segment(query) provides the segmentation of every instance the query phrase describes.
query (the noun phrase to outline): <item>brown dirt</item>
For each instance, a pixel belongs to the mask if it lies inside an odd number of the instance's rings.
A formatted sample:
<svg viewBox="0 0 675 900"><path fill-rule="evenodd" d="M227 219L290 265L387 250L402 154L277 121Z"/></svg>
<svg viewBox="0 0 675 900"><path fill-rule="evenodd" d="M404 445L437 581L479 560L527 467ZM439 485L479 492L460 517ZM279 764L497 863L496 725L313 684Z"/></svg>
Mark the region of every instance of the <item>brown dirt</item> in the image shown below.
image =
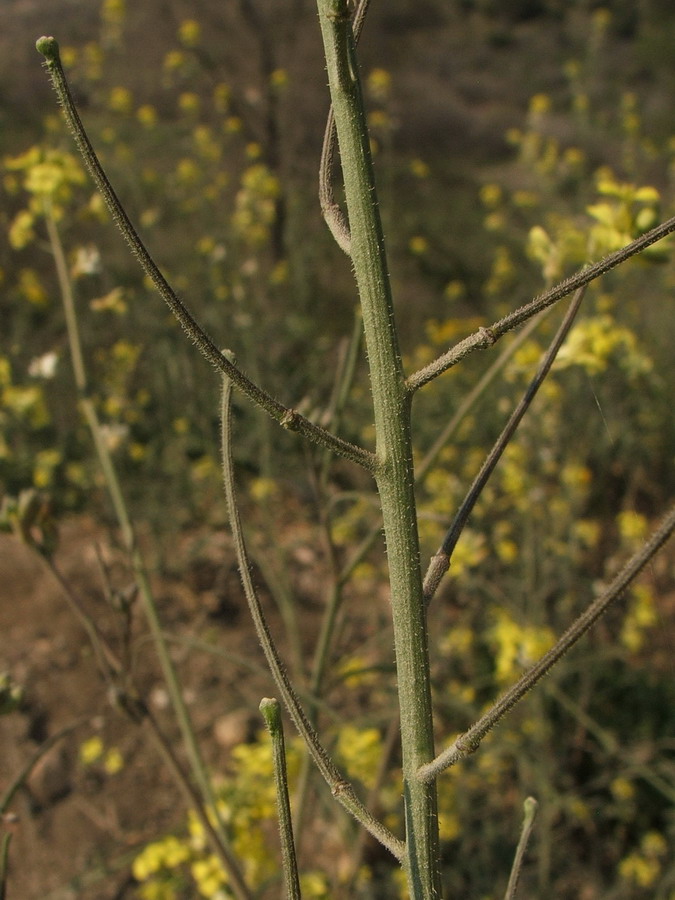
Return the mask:
<svg viewBox="0 0 675 900"><path fill-rule="evenodd" d="M0 719L0 794L4 791L45 741L70 728L40 761L9 806L12 832L8 900L105 900L133 896L128 867L135 851L181 821L185 811L180 793L141 731L111 707L90 646L58 583L37 555L10 536L0 535L0 634L0 671L9 671L26 693L20 710ZM155 579L164 623L176 635L200 637L254 662L262 656L248 625L241 623L231 598L241 594L221 537L192 536L185 539L176 557L185 556L187 576L182 585L166 579ZM178 643L172 648L208 761L221 768L226 747L245 738L252 724L244 710L255 710L260 697L271 691L267 676L252 674L206 653L190 652ZM124 586L125 573L119 555L104 532L88 518L65 523L56 560L88 611L115 646L118 623L104 596L98 553L106 561L114 587ZM170 735L173 727L165 710L166 700L149 643L136 641L135 669L143 693ZM118 746L126 763L119 773L107 776L100 765L85 767L78 757L82 742L98 733L107 747Z"/></svg>

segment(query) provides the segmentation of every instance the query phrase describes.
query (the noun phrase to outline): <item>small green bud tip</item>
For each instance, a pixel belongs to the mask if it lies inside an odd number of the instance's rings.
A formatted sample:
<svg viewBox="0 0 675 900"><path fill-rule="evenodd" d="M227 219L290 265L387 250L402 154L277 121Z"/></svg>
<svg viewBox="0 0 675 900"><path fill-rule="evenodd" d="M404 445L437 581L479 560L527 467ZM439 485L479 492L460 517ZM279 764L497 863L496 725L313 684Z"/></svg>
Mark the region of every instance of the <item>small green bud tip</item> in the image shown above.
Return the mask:
<svg viewBox="0 0 675 900"><path fill-rule="evenodd" d="M58 44L55 38L51 36L41 36L36 42L36 48L45 58L49 62L55 62L59 57L59 49Z"/></svg>
<svg viewBox="0 0 675 900"><path fill-rule="evenodd" d="M529 796L524 802L523 805L525 817L529 820L532 820L537 812L538 804L537 800L533 797Z"/></svg>
<svg viewBox="0 0 675 900"><path fill-rule="evenodd" d="M280 706L278 701L274 698L263 698L259 705L259 709L263 717L270 732L275 733L278 729L281 721L280 712Z"/></svg>

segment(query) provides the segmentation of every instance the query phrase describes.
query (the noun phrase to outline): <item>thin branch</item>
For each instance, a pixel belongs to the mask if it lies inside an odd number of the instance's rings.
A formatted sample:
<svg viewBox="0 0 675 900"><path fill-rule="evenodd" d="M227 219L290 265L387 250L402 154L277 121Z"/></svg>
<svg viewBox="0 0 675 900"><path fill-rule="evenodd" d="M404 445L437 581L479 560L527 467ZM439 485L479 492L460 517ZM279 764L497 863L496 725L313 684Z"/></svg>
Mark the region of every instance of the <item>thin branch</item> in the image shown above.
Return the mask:
<svg viewBox="0 0 675 900"><path fill-rule="evenodd" d="M654 532L649 540L629 561L606 590L590 604L550 650L533 666L466 732L458 737L451 746L437 756L433 762L418 768L417 777L424 782L431 782L443 771L477 750L484 737L560 659L590 628L604 613L613 602L619 598L634 579L666 542L675 530L675 504Z"/></svg>
<svg viewBox="0 0 675 900"><path fill-rule="evenodd" d="M444 427L421 461L415 468L415 485L421 484L425 479L441 451L448 443L467 414L522 344L528 339L531 334L541 323L541 318L535 317L526 325L502 351L498 358L491 364L480 379L463 399L452 417Z"/></svg>
<svg viewBox="0 0 675 900"><path fill-rule="evenodd" d="M538 370L512 414L477 474L448 531L439 549L432 558L424 580L424 594L426 604L430 603L450 565L450 561L458 540L475 505L504 451L510 442L517 428L535 397L541 385L547 376L560 348L571 328L586 291L586 285L578 289L549 347L543 357Z"/></svg>
<svg viewBox="0 0 675 900"><path fill-rule="evenodd" d="M231 445L231 401L232 383L224 377L222 401L222 441L224 485L230 521L240 573L251 616L273 678L291 718L303 739L317 767L336 798L368 831L401 862L404 854L404 844L391 833L385 826L374 818L357 798L352 785L345 780L322 745L316 732L307 717L287 674L269 629L260 601L254 588L236 500Z"/></svg>
<svg viewBox="0 0 675 900"><path fill-rule="evenodd" d="M601 276L675 231L675 217L672 217L619 250L614 252L570 277L488 327L481 327L471 335L461 341L433 362L409 376L406 383L409 391L414 392L458 363L474 351L489 348L507 333L525 322L533 316Z"/></svg>
<svg viewBox="0 0 675 900"><path fill-rule="evenodd" d="M282 861L287 897L291 900L301 900L301 895L293 831L289 796L284 735L279 702L273 698L263 698L259 707L271 737L278 818L282 856Z"/></svg>
<svg viewBox="0 0 675 900"><path fill-rule="evenodd" d="M319 177L319 200L322 213L330 231L339 247L349 256L351 255L351 236L349 224L346 216L335 199L332 182L337 144L337 134L332 104L327 117L320 160ZM360 0L352 21L352 29L355 45L359 41L370 0Z"/></svg>
<svg viewBox="0 0 675 900"><path fill-rule="evenodd" d="M0 848L0 900L5 900L6 896L6 892L8 865L9 849L12 837L12 833L8 833L3 836Z"/></svg>
<svg viewBox="0 0 675 900"><path fill-rule="evenodd" d="M86 716L78 719L63 727L47 738L27 761L21 770L12 780L0 797L0 816L6 812L16 793L26 781L37 764L54 745L75 730L91 722L91 717Z"/></svg>
<svg viewBox="0 0 675 900"><path fill-rule="evenodd" d="M48 71L75 142L91 175L95 182L115 223L138 261L186 333L202 354L214 367L225 375L250 399L288 430L295 431L374 472L376 459L373 454L338 437L311 422L294 410L286 407L248 378L235 366L224 357L211 339L197 322L162 274L135 229L109 181L101 165L85 130L76 107L61 63L57 41L52 37L41 37L36 44L38 51L44 55Z"/></svg>
<svg viewBox="0 0 675 900"><path fill-rule="evenodd" d="M528 797L523 803L524 813L522 827L520 836L515 855L509 880L505 894L504 900L514 900L528 844L532 831L537 811L537 800L533 797Z"/></svg>

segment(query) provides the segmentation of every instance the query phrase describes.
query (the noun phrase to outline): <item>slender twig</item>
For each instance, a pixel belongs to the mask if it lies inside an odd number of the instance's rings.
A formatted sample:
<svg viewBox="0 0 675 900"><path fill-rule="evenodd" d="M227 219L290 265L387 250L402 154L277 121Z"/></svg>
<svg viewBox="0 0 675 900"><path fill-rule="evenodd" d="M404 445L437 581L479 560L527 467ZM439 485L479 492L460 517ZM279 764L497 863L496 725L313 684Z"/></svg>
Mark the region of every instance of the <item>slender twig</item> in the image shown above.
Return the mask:
<svg viewBox="0 0 675 900"><path fill-rule="evenodd" d="M90 431L101 468L138 588L144 614L149 627L172 705L189 759L192 772L200 788L205 803L213 809L221 842L227 846L228 840L223 824L218 815L211 781L198 743L179 679L165 640L157 607L142 554L138 546L134 529L110 450L105 440L95 405L88 394L88 383L72 286L68 273L65 254L51 206L45 205L45 218L50 245L54 258L65 313L67 334L75 381L80 399L80 406ZM95 648L98 641L94 638Z"/></svg>
<svg viewBox="0 0 675 900"><path fill-rule="evenodd" d="M319 177L319 200L322 213L332 235L339 247L349 256L351 255L351 237L349 225L347 218L335 199L332 182L337 146L337 132L332 104L327 117L320 160ZM370 0L360 0L353 17L352 28L354 43L359 42Z"/></svg>
<svg viewBox="0 0 675 900"><path fill-rule="evenodd" d="M424 580L424 593L426 604L430 603L450 565L452 554L459 538L476 503L503 453L549 372L557 354L573 323L586 291L586 285L578 289L549 347L543 356L538 370L496 441L475 478L439 548L432 558Z"/></svg>
<svg viewBox="0 0 675 900"><path fill-rule="evenodd" d="M352 785L345 780L326 751L309 720L289 679L271 634L259 599L252 582L249 560L243 536L235 492L231 442L231 403L232 383L224 377L222 401L222 440L224 485L233 538L245 594L251 615L270 670L287 709L295 725L302 737L317 767L336 798L363 826L399 860L403 857L404 845L383 825L374 818L357 798Z"/></svg>
<svg viewBox="0 0 675 900"><path fill-rule="evenodd" d="M284 735L279 702L273 698L263 698L259 707L271 737L277 804L277 815L279 827L283 869L287 896L291 900L300 900L301 896L289 797Z"/></svg>
<svg viewBox="0 0 675 900"><path fill-rule="evenodd" d="M481 327L471 335L461 341L434 361L408 377L407 385L409 392L414 392L458 363L474 351L491 347L504 335L563 298L596 279L675 231L675 217L672 217L625 246L575 274L504 317L488 327Z"/></svg>
<svg viewBox="0 0 675 900"><path fill-rule="evenodd" d="M4 814L16 793L23 785L36 765L53 746L69 734L91 721L91 717L82 717L63 727L47 738L27 761L19 772L12 780L0 797L0 815Z"/></svg>
<svg viewBox="0 0 675 900"><path fill-rule="evenodd" d="M2 842L0 846L0 900L5 900L6 896L6 890L8 866L9 847L11 842L12 836L11 832L3 835Z"/></svg>
<svg viewBox="0 0 675 900"><path fill-rule="evenodd" d="M433 762L418 769L417 776L423 782L431 782L443 771L477 750L484 737L561 658L589 629L604 613L613 602L619 598L634 579L666 542L675 530L675 504L670 510L644 546L635 553L605 591L589 605L551 649L533 666L466 732L458 737L451 746L437 756Z"/></svg>
<svg viewBox="0 0 675 900"><path fill-rule="evenodd" d="M515 335L513 340L506 346L485 372L479 380L463 399L452 417L444 427L421 461L415 468L415 481L416 485L423 483L441 451L455 433L467 414L474 406L506 364L532 333L541 323L542 317L535 317L520 331ZM542 315L547 315L549 311L545 311Z"/></svg>
<svg viewBox="0 0 675 900"><path fill-rule="evenodd" d="M524 813L521 832L514 859L507 888L504 896L504 900L514 900L529 840L532 832L537 810L537 800L533 797L528 797L523 804Z"/></svg>
<svg viewBox="0 0 675 900"><path fill-rule="evenodd" d="M117 196L101 165L85 130L76 107L61 63L57 41L52 37L41 37L35 46L45 57L47 68L73 137L87 167L98 188L115 223L138 261L190 339L213 366L228 377L245 395L288 430L295 431L372 471L376 468L373 453L331 434L308 420L293 409L286 407L249 379L235 366L224 357L212 340L198 323L164 277L139 236Z"/></svg>

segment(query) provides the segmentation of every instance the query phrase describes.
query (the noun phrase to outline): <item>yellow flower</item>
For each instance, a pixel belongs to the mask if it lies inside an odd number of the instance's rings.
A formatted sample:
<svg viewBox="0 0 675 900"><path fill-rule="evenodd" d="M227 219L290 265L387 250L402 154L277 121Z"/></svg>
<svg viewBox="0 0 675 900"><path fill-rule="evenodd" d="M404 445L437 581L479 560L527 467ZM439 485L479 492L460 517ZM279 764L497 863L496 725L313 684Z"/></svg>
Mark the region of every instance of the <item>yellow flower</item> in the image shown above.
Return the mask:
<svg viewBox="0 0 675 900"><path fill-rule="evenodd" d="M529 112L534 115L541 115L550 111L551 107L551 101L549 96L539 92L530 99L529 108Z"/></svg>
<svg viewBox="0 0 675 900"><path fill-rule="evenodd" d="M233 134L238 133L242 130L243 124L240 118L235 116L231 116L226 119L223 126L226 133Z"/></svg>
<svg viewBox="0 0 675 900"><path fill-rule="evenodd" d="M103 761L103 767L107 774L113 775L119 772L124 766L124 760L118 747L111 747L106 751Z"/></svg>
<svg viewBox="0 0 675 900"><path fill-rule="evenodd" d="M179 182L186 184L193 184L200 178L200 169L196 162L193 159L185 158L180 160L176 168L176 176Z"/></svg>
<svg viewBox="0 0 675 900"><path fill-rule="evenodd" d="M55 449L49 449L37 452L33 475L33 482L36 488L45 488L52 484L55 470L62 461L61 452Z"/></svg>
<svg viewBox="0 0 675 900"><path fill-rule="evenodd" d="M387 98L390 92L391 86L391 74L386 70L382 68L374 68L369 74L366 81L367 89L372 98L379 102L384 102Z"/></svg>
<svg viewBox="0 0 675 900"><path fill-rule="evenodd" d="M110 90L108 105L111 111L123 114L127 114L131 111L133 104L133 100L131 92L126 88L117 86Z"/></svg>
<svg viewBox="0 0 675 900"><path fill-rule="evenodd" d="M146 104L139 107L136 113L137 119L144 127L149 128L153 127L157 122L157 118L158 118L156 109L152 105Z"/></svg>
<svg viewBox="0 0 675 900"><path fill-rule="evenodd" d="M428 241L425 237L418 235L412 237L409 242L408 246L411 253L418 256L426 254L429 249Z"/></svg>
<svg viewBox="0 0 675 900"><path fill-rule="evenodd" d="M189 48L193 48L199 44L201 37L201 25L195 20L190 19L182 21L178 29L178 39L183 45Z"/></svg>
<svg viewBox="0 0 675 900"><path fill-rule="evenodd" d="M192 115L198 113L201 105L201 101L198 95L193 92L184 92L179 95L178 102L178 107L181 112L185 114Z"/></svg>
<svg viewBox="0 0 675 900"><path fill-rule="evenodd" d="M249 490L252 498L259 502L268 501L278 496L279 492L279 488L277 483L274 479L268 478L260 477L252 480Z"/></svg>
<svg viewBox="0 0 675 900"><path fill-rule="evenodd" d="M382 741L379 731L374 728L366 728L362 729L349 725L344 725L339 731L336 749L336 753L352 777L357 778L367 788L373 788L382 752Z"/></svg>
<svg viewBox="0 0 675 900"><path fill-rule="evenodd" d="M84 766L91 765L99 760L103 754L104 750L104 745L100 736L94 736L83 742L79 749L79 755L80 761Z"/></svg>
<svg viewBox="0 0 675 900"><path fill-rule="evenodd" d="M289 78L288 73L284 68L278 68L273 71L270 76L270 85L277 90L284 88L288 83Z"/></svg>
<svg viewBox="0 0 675 900"><path fill-rule="evenodd" d="M501 186L492 182L481 187L479 194L481 202L489 209L494 209L502 203L503 197L503 192Z"/></svg>
<svg viewBox="0 0 675 900"><path fill-rule="evenodd" d="M195 881L198 890L201 895L207 898L211 898L226 882L226 876L218 858L213 854L204 859L194 862L191 867L191 874Z"/></svg>
<svg viewBox="0 0 675 900"><path fill-rule="evenodd" d="M635 794L635 788L632 782L625 778L621 777L617 777L612 782L610 786L610 790L615 799L622 801L630 800L634 798Z"/></svg>
<svg viewBox="0 0 675 900"><path fill-rule="evenodd" d="M622 539L628 542L641 541L646 537L648 526L646 518L642 515L632 510L621 511L617 516L617 523L620 535Z"/></svg>
<svg viewBox="0 0 675 900"><path fill-rule="evenodd" d="M422 160L417 158L412 160L409 165L411 173L417 178L424 179L428 177L430 173L429 165Z"/></svg>
<svg viewBox="0 0 675 900"><path fill-rule="evenodd" d="M175 71L183 67L186 61L185 54L179 50L174 50L167 53L164 59L163 65L166 71Z"/></svg>
<svg viewBox="0 0 675 900"><path fill-rule="evenodd" d="M30 303L35 306L44 306L48 300L48 295L37 273L32 269L23 269L19 271L18 286L22 296Z"/></svg>
<svg viewBox="0 0 675 900"><path fill-rule="evenodd" d="M660 872L661 868L660 863L655 859L649 859L637 853L633 853L622 860L619 865L619 875L625 881L631 882L642 888L647 888L652 886L655 882Z"/></svg>

